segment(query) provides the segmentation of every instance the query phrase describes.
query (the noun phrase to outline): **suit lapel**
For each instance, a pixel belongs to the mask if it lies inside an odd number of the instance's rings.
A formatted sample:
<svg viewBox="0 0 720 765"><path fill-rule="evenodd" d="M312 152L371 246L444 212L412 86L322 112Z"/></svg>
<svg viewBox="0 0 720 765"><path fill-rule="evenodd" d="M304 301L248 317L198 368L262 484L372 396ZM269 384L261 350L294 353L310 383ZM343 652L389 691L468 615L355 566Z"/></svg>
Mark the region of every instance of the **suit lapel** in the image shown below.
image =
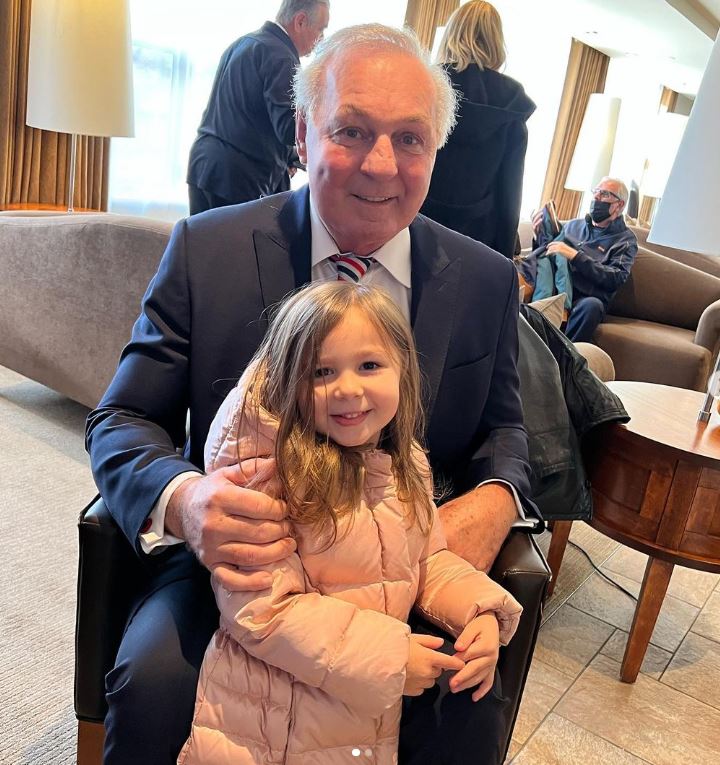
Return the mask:
<svg viewBox="0 0 720 765"><path fill-rule="evenodd" d="M412 285L411 322L423 372L428 384L427 399L427 412L431 414L437 394L451 337L461 273L461 262L450 257L427 222L417 217L410 227L411 245ZM304 188L287 195L287 200L279 211L276 226L254 229L253 236L263 302L265 309L278 302L290 292L311 280L311 242L308 188Z"/></svg>
<svg viewBox="0 0 720 765"><path fill-rule="evenodd" d="M290 292L310 281L311 275L311 257L309 203L307 186L299 191L287 195L287 200L279 211L277 218L277 225L271 228L257 228L252 231L263 303L266 308L278 302Z"/></svg>
<svg viewBox="0 0 720 765"><path fill-rule="evenodd" d="M412 287L411 321L421 366L428 384L426 412L429 418L435 403L453 328L461 270L460 260L451 258L443 247L435 233L423 219L417 217L410 227L411 241Z"/></svg>

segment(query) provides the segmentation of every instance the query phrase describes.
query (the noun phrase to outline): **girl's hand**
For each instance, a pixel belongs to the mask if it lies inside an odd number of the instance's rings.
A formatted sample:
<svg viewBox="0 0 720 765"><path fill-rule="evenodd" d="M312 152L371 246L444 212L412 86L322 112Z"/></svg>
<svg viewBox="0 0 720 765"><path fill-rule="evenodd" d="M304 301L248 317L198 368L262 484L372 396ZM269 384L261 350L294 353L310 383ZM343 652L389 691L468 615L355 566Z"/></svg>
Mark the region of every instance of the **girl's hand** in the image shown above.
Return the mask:
<svg viewBox="0 0 720 765"><path fill-rule="evenodd" d="M478 686L471 696L475 703L491 689L494 679L494 672L499 653L499 626L494 613L484 613L471 620L455 642L456 657L465 662L465 666L448 682L451 692L456 693L476 685Z"/></svg>
<svg viewBox="0 0 720 765"><path fill-rule="evenodd" d="M406 668L406 677L403 694L409 696L420 696L424 690L433 686L438 676L445 670L460 670L465 666L462 660L435 650L441 647L444 642L442 638L423 634L411 633L409 637L410 642L408 660Z"/></svg>

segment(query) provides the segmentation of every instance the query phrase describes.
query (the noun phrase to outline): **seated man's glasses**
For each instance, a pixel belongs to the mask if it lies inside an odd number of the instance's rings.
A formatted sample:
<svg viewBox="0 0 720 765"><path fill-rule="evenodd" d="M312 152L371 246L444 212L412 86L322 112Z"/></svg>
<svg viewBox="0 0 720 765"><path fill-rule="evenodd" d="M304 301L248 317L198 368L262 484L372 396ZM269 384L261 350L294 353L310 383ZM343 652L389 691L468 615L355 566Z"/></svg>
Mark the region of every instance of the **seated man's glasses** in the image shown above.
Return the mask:
<svg viewBox="0 0 720 765"><path fill-rule="evenodd" d="M614 202L615 201L622 201L622 198L618 195L606 189L595 188L591 190L593 197L602 201Z"/></svg>

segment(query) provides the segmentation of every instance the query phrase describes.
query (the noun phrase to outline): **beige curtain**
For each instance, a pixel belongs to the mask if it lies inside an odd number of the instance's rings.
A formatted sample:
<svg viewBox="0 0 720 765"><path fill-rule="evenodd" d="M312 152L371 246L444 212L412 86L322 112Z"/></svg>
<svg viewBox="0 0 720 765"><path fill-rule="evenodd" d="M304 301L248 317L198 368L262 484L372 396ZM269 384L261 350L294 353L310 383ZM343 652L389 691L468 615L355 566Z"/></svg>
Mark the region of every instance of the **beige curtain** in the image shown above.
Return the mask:
<svg viewBox="0 0 720 765"><path fill-rule="evenodd" d="M64 206L67 202L66 196L70 145L70 137L65 134L31 128L25 125L31 0L1 0L0 5L0 209L24 206ZM106 210L109 163L109 138L78 137L74 204L76 208Z"/></svg>
<svg viewBox="0 0 720 765"><path fill-rule="evenodd" d="M679 93L663 85L658 112L665 112L674 113L676 109Z"/></svg>
<svg viewBox="0 0 720 765"><path fill-rule="evenodd" d="M445 25L450 16L459 6L459 0L408 0L405 19L405 24L415 30L422 44L428 48L432 46L437 26Z"/></svg>
<svg viewBox="0 0 720 765"><path fill-rule="evenodd" d="M582 197L582 192L568 190L564 187L583 118L590 94L596 92L603 93L609 61L609 57L573 38L567 69L542 195L541 204L553 199L556 205L558 215L562 220L576 217Z"/></svg>

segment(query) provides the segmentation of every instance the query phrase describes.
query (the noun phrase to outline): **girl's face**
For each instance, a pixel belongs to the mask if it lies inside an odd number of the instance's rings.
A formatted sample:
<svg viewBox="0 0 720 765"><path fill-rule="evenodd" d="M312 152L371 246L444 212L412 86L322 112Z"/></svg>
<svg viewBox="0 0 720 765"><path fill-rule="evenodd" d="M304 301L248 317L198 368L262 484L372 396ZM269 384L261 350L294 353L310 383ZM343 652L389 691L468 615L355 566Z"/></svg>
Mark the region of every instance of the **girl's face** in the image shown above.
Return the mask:
<svg viewBox="0 0 720 765"><path fill-rule="evenodd" d="M321 346L313 383L314 397L315 429L343 446L377 445L381 431L395 416L399 404L400 364L370 320L357 309L352 309L327 336Z"/></svg>

